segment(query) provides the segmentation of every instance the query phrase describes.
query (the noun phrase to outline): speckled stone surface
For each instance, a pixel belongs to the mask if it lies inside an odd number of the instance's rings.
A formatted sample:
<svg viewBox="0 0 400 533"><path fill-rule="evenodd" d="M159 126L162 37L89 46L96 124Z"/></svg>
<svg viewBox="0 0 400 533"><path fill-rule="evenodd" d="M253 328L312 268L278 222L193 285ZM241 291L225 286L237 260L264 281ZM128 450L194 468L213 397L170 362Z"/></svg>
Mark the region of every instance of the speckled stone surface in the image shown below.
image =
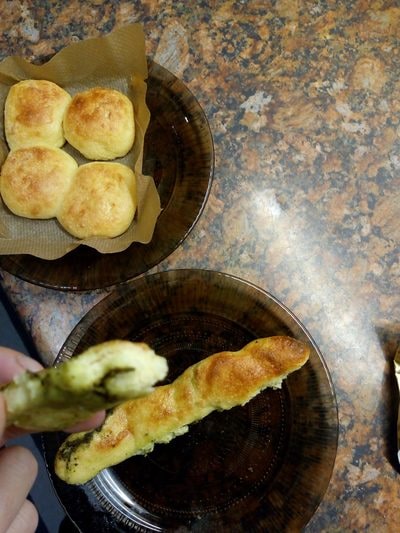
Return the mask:
<svg viewBox="0 0 400 533"><path fill-rule="evenodd" d="M152 271L186 267L206 268L235 274L266 289L288 306L309 330L319 346L330 370L338 400L340 433L338 453L332 480L323 501L305 530L312 532L362 531L397 532L400 515L400 483L395 434L397 393L393 375L393 356L400 339L400 266L399 262L400 210L400 8L395 1L243 1L185 2L167 1L72 2L40 2L40 9L27 2L2 2L0 8L0 58L16 53L34 61L42 61L73 41L106 33L129 22L142 22L146 33L148 55L180 77L199 100L209 120L215 143L216 168L211 194L202 217L183 245ZM50 364L74 325L92 306L109 292L64 293L37 287L1 272L2 284L33 337L45 363Z"/></svg>

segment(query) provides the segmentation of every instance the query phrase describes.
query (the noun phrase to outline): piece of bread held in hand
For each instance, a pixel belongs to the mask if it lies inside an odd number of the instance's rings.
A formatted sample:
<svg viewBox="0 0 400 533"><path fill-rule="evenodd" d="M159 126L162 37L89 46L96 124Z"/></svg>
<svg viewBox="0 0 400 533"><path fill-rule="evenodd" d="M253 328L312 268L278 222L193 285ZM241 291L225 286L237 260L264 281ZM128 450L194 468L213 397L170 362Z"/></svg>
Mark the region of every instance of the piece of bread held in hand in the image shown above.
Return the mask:
<svg viewBox="0 0 400 533"><path fill-rule="evenodd" d="M169 442L175 437L188 431L188 425L203 418L213 411L229 409L246 403L264 389L268 387L279 387L288 374L298 369L305 364L309 357L310 349L307 345L290 337L277 336L255 340L237 352L224 352L213 355L188 368L171 384L156 387L148 396L123 403L113 409L99 430L73 434L66 439L58 451L55 462L55 471L60 478L70 484L81 484L91 479L104 468L117 464L132 456L151 452L155 444Z"/></svg>
<svg viewBox="0 0 400 533"><path fill-rule="evenodd" d="M10 383L0 388L0 393L4 396L6 404L6 425L19 427L31 430L48 431L64 429L86 419L92 414L103 409L108 409L123 401L150 393L155 383L165 378L168 368L165 358L158 356L145 343L135 343L123 340L111 340L92 347L60 365L43 370L37 373L26 372L18 376Z"/></svg>
<svg viewBox="0 0 400 533"><path fill-rule="evenodd" d="M66 110L71 101L71 96L63 89L51 81L30 79L21 81L11 86L6 99L4 111L4 124L6 140L11 150L29 146L44 145L59 148L65 143L63 127L63 119Z"/></svg>

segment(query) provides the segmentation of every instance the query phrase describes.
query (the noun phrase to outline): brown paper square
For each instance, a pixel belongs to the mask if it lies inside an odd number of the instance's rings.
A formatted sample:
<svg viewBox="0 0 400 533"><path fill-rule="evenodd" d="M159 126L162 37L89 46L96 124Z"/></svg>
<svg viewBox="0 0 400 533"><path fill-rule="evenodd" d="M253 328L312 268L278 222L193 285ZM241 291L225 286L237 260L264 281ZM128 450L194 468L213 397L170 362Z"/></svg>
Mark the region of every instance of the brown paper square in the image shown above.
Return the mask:
<svg viewBox="0 0 400 533"><path fill-rule="evenodd" d="M85 244L103 253L123 252L133 242L149 243L151 239L160 209L160 200L153 178L142 174L144 136L150 120L150 114L146 104L146 92L147 66L144 35L140 24L132 24L116 30L105 37L87 40L72 44L60 51L43 65L34 65L19 57L8 57L0 63L0 165L7 155L7 146L5 142L3 113L5 100L11 85L24 79L45 79L55 82L73 95L78 92L94 86L109 87L119 90L128 96L134 105L135 115L135 141L132 149L125 157L114 160L126 164L135 170L138 182L138 208L135 218L130 227L123 235L110 239L102 238L76 239L65 231L56 220L31 220L13 215L0 199L0 254L29 254L46 259L54 259L64 255L81 244ZM63 148L81 164L88 161L66 142Z"/></svg>

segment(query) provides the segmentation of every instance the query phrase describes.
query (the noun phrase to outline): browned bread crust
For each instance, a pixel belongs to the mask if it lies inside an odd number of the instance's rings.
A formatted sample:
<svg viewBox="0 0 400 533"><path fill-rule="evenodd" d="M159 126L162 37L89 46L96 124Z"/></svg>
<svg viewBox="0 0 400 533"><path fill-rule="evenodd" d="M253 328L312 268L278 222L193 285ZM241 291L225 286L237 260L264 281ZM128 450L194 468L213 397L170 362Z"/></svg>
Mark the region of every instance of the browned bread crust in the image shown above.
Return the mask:
<svg viewBox="0 0 400 533"><path fill-rule="evenodd" d="M5 103L4 118L6 140L11 150L27 146L46 145L58 148L64 144L65 140L62 123L65 111L71 100L70 95L63 89L54 83L46 80L24 80L13 85L10 89Z"/></svg>
<svg viewBox="0 0 400 533"><path fill-rule="evenodd" d="M113 162L92 162L80 166L75 173L70 187L62 201L57 217L61 225L71 234L81 239L94 236L114 238L126 231L130 225L134 217L137 205L136 188L136 177L134 173L128 166Z"/></svg>
<svg viewBox="0 0 400 533"><path fill-rule="evenodd" d="M128 97L119 91L107 88L94 88L78 93L73 98L59 86L46 80L24 80L10 87L5 104L5 133L11 150L7 157L0 145L1 172L0 179L0 193L5 204L15 215L35 219L45 219L56 218L62 227L73 236L82 239L93 237L110 238L119 236L128 229L134 218L137 207L136 175L128 166L116 162L96 161L79 166L73 157L60 149L66 140L89 159L110 160L124 155L132 148L135 132L133 104Z"/></svg>
<svg viewBox="0 0 400 533"><path fill-rule="evenodd" d="M129 98L119 91L107 88L93 88L75 95L67 109L64 118L64 130L67 141L87 158L94 160L109 160L126 155L133 145L135 132L133 106Z"/></svg>
<svg viewBox="0 0 400 533"><path fill-rule="evenodd" d="M35 146L22 148L10 151L1 169L0 184L0 191L4 202L11 211L16 215L33 219L48 219L56 216L63 200L71 185L78 166L74 159L61 149L48 146Z"/></svg>
<svg viewBox="0 0 400 533"><path fill-rule="evenodd" d="M243 405L266 387L279 387L288 374L300 368L309 358L310 348L305 344L295 339L281 336L254 340L238 352L224 352L213 355L190 367L171 384L158 387L147 396L123 403L114 409L108 417L100 430L72 435L65 441L58 452L55 464L56 472L61 479L73 484L84 483L106 467L116 464L131 456L150 452L156 443L168 442L176 436L187 432L189 424L206 416L212 411L229 409L237 405Z"/></svg>

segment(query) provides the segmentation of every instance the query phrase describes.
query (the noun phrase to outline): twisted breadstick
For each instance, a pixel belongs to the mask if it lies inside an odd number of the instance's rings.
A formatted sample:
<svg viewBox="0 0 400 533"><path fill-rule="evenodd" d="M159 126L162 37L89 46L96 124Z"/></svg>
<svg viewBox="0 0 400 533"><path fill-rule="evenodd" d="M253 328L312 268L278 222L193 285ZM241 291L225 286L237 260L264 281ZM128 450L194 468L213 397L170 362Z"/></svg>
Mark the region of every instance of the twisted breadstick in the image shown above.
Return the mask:
<svg viewBox="0 0 400 533"><path fill-rule="evenodd" d="M112 410L100 430L79 433L69 436L59 449L55 462L55 469L58 476L69 484L78 484L86 482L103 469L121 462L131 456L150 453L156 443L167 443L177 436L187 432L189 424L203 418L215 410L226 410L238 405L243 405L265 388L270 387L278 388L287 375L303 366L309 358L310 348L303 343L290 337L276 336L253 341L237 352L224 352L213 355L186 369L173 383L157 387L149 395L123 403Z"/></svg>

